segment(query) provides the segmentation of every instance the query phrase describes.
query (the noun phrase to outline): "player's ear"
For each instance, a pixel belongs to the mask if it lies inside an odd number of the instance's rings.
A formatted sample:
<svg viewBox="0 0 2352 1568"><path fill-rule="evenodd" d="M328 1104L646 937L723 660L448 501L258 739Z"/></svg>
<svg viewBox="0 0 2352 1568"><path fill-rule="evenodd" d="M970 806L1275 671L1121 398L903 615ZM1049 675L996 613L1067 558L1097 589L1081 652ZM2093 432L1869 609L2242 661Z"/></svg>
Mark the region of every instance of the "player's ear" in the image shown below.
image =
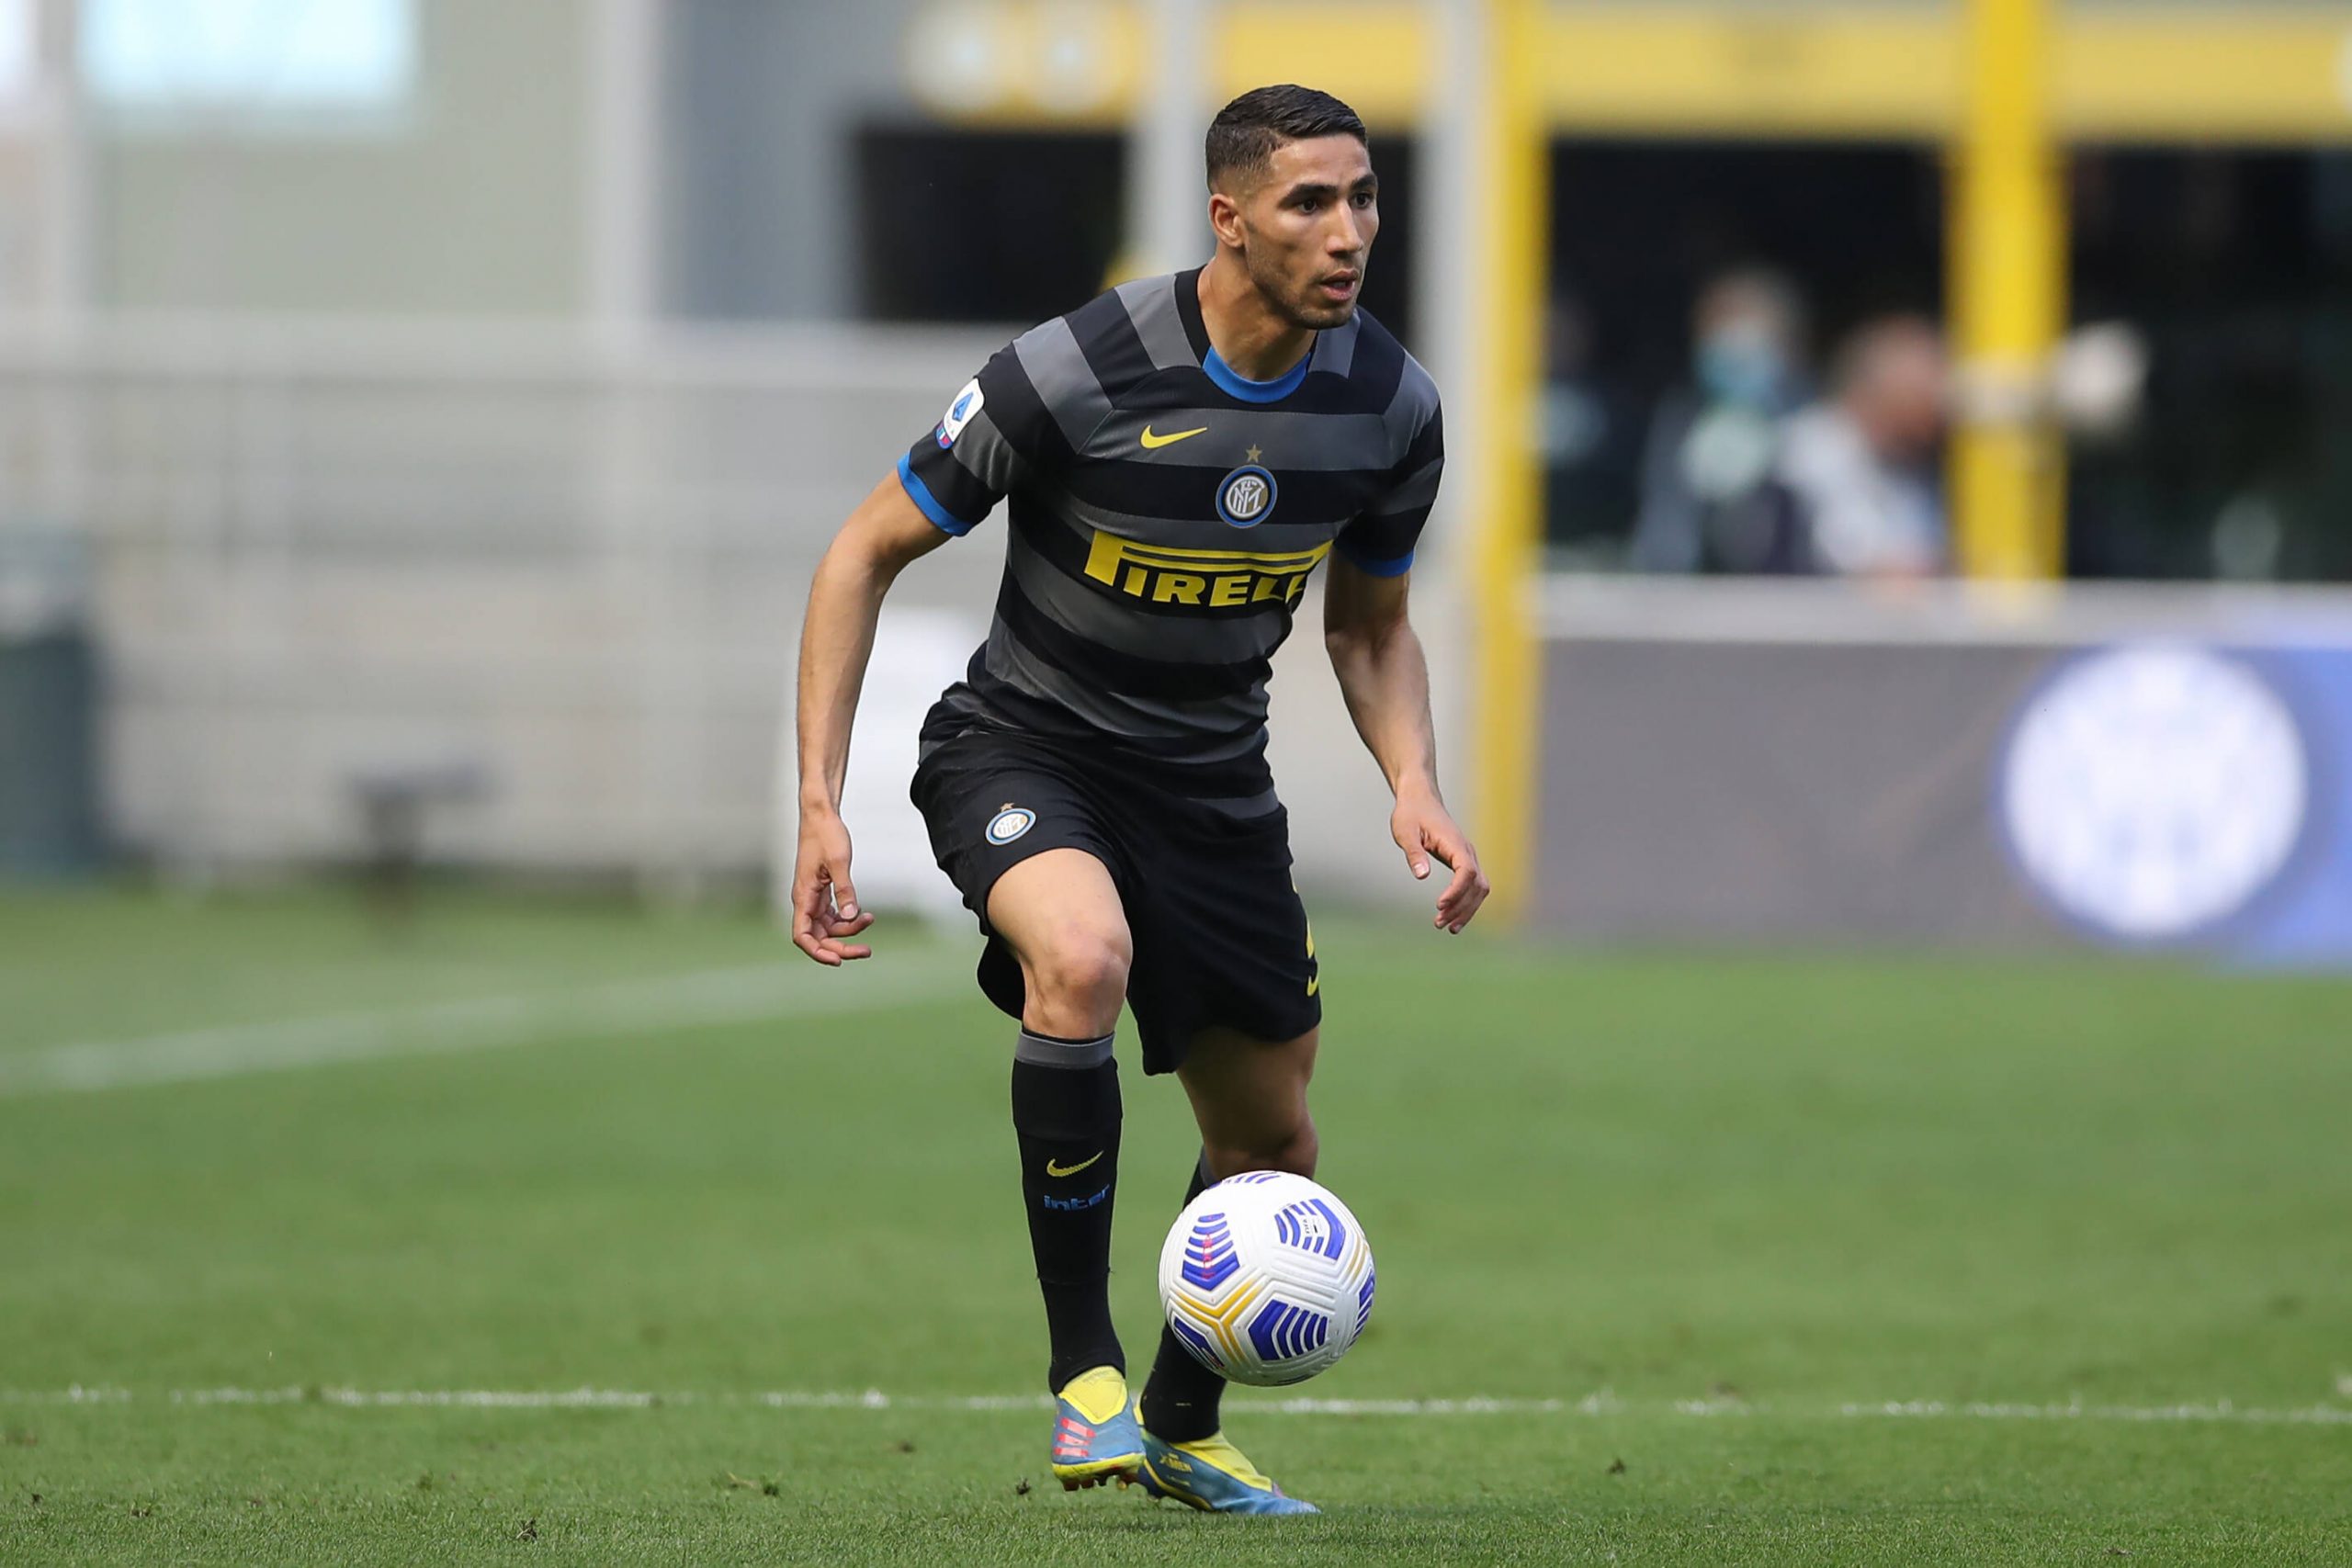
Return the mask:
<svg viewBox="0 0 2352 1568"><path fill-rule="evenodd" d="M1212 227L1222 244L1239 249L1243 243L1243 223L1238 198L1225 189L1212 188L1209 197L1209 216Z"/></svg>

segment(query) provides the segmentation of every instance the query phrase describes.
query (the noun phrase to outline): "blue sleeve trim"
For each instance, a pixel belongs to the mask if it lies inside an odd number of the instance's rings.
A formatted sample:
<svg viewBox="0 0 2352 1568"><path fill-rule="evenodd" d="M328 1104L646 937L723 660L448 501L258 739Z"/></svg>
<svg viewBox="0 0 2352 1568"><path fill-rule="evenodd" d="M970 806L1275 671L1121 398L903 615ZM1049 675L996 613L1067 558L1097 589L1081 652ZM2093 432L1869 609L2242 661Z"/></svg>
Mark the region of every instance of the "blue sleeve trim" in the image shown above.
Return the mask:
<svg viewBox="0 0 2352 1568"><path fill-rule="evenodd" d="M967 533L975 525L958 518L937 501L925 484L911 469L910 455L902 455L898 462L897 471L902 486L918 507L933 525L951 536L960 536Z"/></svg>
<svg viewBox="0 0 2352 1568"><path fill-rule="evenodd" d="M1416 551L1408 550L1401 557L1385 559L1366 556L1348 541L1343 533L1336 541L1339 550L1351 565L1369 575L1384 578L1402 576L1413 567Z"/></svg>

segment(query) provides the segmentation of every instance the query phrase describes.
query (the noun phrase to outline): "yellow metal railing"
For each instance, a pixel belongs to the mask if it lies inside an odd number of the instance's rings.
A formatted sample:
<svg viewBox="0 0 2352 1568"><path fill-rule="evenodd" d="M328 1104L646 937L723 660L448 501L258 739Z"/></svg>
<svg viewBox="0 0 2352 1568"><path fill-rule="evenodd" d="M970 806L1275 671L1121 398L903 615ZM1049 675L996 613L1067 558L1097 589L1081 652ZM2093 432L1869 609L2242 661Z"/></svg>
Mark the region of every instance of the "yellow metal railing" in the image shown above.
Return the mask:
<svg viewBox="0 0 2352 1568"><path fill-rule="evenodd" d="M2064 216L2059 154L2051 134L2048 0L1969 0L1966 107L1948 187L1949 312L1959 367L1959 412L1950 454L1951 495L1959 566L1970 577L2012 580L2056 576L2063 567L2064 450L2042 408L2046 361L2064 324Z"/></svg>
<svg viewBox="0 0 2352 1568"><path fill-rule="evenodd" d="M1668 136L1816 136L1948 140L1961 134L1968 99L1965 0L1944 9L1832 3L1766 6L1565 1L1541 6L1521 29L1542 125L1555 134L1606 131ZM2345 85L2352 6L2073 4L2047 22L2049 116L2066 140L2352 144L2352 97ZM945 118L978 121L1125 126L1134 115L1147 69L1140 10L1114 0L1079 6L1065 0L942 0L909 28L909 59L916 93ZM1233 93L1299 75L1347 99L1377 127L1411 126L1430 104L1434 30L1419 0L1232 0L1210 7L1211 92Z"/></svg>
<svg viewBox="0 0 2352 1568"><path fill-rule="evenodd" d="M1546 300L1551 214L1549 146L1540 118L1538 52L1533 43L1542 20L1541 0L1491 0L1477 136L1478 163L1492 182L1483 194L1492 226L1482 247L1475 362L1480 368L1482 428L1474 433L1480 463L1467 608L1473 628L1476 831L1494 885L1494 918L1509 922L1524 914L1532 882L1539 761L1542 643L1532 595L1540 575L1542 479L1532 435Z"/></svg>

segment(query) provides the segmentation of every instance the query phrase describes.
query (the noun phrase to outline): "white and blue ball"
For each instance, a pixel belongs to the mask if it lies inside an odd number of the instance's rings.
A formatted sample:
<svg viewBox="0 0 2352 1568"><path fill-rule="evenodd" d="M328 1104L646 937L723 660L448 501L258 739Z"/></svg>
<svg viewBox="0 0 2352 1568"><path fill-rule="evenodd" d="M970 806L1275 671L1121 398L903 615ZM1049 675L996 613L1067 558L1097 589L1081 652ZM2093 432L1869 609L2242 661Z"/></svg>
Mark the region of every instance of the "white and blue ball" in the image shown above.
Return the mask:
<svg viewBox="0 0 2352 1568"><path fill-rule="evenodd" d="M1200 1361L1231 1381L1258 1387L1297 1383L1331 1367L1351 1348L1369 1320L1374 1292L1374 1263L1362 1227L1340 1199L1306 1177L1261 1170L1233 1177L1206 1190L1182 1211L1163 1247L1158 1277L1162 1308L1171 1330Z"/></svg>

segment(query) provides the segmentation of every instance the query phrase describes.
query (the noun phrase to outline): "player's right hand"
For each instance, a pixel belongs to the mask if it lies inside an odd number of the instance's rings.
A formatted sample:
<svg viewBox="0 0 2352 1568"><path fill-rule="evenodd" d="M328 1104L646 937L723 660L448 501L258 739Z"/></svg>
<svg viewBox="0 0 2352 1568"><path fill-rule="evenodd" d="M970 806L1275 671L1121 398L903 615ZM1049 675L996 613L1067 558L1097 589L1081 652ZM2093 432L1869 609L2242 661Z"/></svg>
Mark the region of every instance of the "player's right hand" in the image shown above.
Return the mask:
<svg viewBox="0 0 2352 1568"><path fill-rule="evenodd" d="M837 967L846 961L870 956L871 947L850 941L873 924L873 916L860 908L850 878L851 840L838 812L803 807L793 886L793 942L819 964Z"/></svg>

